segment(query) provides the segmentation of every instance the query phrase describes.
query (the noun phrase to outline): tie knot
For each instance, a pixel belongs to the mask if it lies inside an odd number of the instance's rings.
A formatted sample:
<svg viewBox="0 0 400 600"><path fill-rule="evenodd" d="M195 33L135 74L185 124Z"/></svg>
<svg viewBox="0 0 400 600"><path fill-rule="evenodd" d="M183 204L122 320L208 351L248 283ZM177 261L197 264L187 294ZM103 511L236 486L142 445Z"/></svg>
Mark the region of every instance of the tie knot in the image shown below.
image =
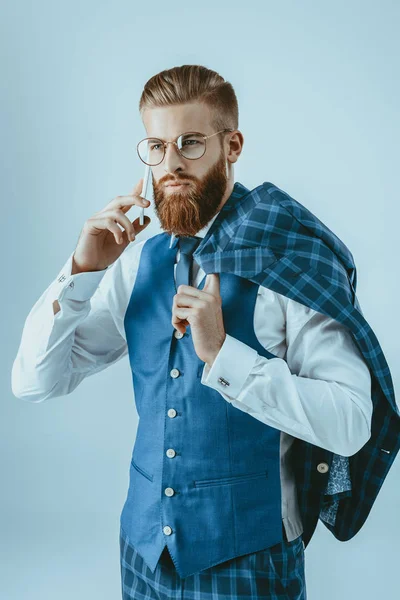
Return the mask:
<svg viewBox="0 0 400 600"><path fill-rule="evenodd" d="M202 238L194 236L188 236L184 237L179 237L179 246L180 252L186 255L191 256L195 250L202 240Z"/></svg>

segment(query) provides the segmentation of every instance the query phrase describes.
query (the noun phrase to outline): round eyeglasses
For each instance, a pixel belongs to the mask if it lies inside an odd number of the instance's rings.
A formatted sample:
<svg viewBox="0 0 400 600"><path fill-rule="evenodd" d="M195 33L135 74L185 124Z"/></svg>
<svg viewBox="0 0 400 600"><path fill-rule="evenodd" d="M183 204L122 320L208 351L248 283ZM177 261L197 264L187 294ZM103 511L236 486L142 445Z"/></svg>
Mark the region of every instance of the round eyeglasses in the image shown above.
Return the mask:
<svg viewBox="0 0 400 600"><path fill-rule="evenodd" d="M185 158L191 160L195 160L200 158L206 153L206 140L211 137L220 133L234 131L234 129L227 128L212 134L207 135L197 132L187 132L182 134L174 141L166 142L158 138L146 138L140 141L137 145L137 151L140 159L146 164L150 166L155 166L159 164L163 161L165 155L167 144L175 144L180 154Z"/></svg>

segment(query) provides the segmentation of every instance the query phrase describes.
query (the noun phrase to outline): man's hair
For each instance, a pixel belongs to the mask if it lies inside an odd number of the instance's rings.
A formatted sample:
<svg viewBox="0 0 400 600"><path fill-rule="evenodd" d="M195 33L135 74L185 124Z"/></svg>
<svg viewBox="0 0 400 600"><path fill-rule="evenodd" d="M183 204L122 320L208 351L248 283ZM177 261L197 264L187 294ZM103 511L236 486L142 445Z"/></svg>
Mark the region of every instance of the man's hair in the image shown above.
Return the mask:
<svg viewBox="0 0 400 600"><path fill-rule="evenodd" d="M141 116L145 109L183 104L191 102L202 102L211 108L213 115L211 125L217 131L227 128L238 129L238 104L235 92L232 85L216 72L199 65L184 65L164 70L150 78L145 85L139 103L139 109Z"/></svg>

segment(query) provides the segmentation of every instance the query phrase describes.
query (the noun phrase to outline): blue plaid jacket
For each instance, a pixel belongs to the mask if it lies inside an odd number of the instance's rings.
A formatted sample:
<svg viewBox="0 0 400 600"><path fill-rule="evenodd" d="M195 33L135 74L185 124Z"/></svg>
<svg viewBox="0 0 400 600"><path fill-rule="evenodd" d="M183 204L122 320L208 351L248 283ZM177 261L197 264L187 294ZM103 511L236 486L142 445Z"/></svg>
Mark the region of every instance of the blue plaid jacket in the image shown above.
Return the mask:
<svg viewBox="0 0 400 600"><path fill-rule="evenodd" d="M400 448L400 413L396 403L391 375L384 354L374 333L364 317L356 295L357 273L352 254L342 241L307 208L270 182L265 182L251 191L237 181L230 196L192 256L206 273L228 272L246 278L331 317L346 326L351 332L370 370L373 410L371 438L354 456L344 457L299 439L295 440L293 447L294 469L304 530L303 537L306 547L320 519L336 538L342 541L350 540L360 529L366 520L386 476Z"/></svg>

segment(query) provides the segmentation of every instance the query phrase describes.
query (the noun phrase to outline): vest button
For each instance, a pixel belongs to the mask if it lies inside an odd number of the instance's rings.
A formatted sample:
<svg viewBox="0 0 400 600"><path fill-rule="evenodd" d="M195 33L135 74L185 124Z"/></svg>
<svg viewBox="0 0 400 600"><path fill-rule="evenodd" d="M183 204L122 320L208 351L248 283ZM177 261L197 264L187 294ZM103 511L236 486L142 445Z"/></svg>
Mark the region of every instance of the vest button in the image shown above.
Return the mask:
<svg viewBox="0 0 400 600"><path fill-rule="evenodd" d="M181 332L177 330L175 330L174 334L175 338L180 339L185 335Z"/></svg>
<svg viewBox="0 0 400 600"><path fill-rule="evenodd" d="M171 458L174 457L175 457L176 453L174 449L170 448L168 449L167 449L166 453L167 457Z"/></svg>
<svg viewBox="0 0 400 600"><path fill-rule="evenodd" d="M181 372L177 369L175 368L170 371L170 375L172 378L176 378L179 377L180 373Z"/></svg>
<svg viewBox="0 0 400 600"><path fill-rule="evenodd" d="M326 473L329 469L329 465L327 464L328 463L322 462L317 465L317 470L321 473Z"/></svg>
<svg viewBox="0 0 400 600"><path fill-rule="evenodd" d="M166 488L165 489L165 495L169 497L173 496L174 494L175 493L173 488L168 487Z"/></svg>
<svg viewBox="0 0 400 600"><path fill-rule="evenodd" d="M177 412L175 409L171 408L170 408L167 413L170 418L174 418L176 416Z"/></svg>
<svg viewBox="0 0 400 600"><path fill-rule="evenodd" d="M171 535L172 531L171 527L167 526L166 526L162 528L164 529L163 530L164 534L169 535Z"/></svg>

